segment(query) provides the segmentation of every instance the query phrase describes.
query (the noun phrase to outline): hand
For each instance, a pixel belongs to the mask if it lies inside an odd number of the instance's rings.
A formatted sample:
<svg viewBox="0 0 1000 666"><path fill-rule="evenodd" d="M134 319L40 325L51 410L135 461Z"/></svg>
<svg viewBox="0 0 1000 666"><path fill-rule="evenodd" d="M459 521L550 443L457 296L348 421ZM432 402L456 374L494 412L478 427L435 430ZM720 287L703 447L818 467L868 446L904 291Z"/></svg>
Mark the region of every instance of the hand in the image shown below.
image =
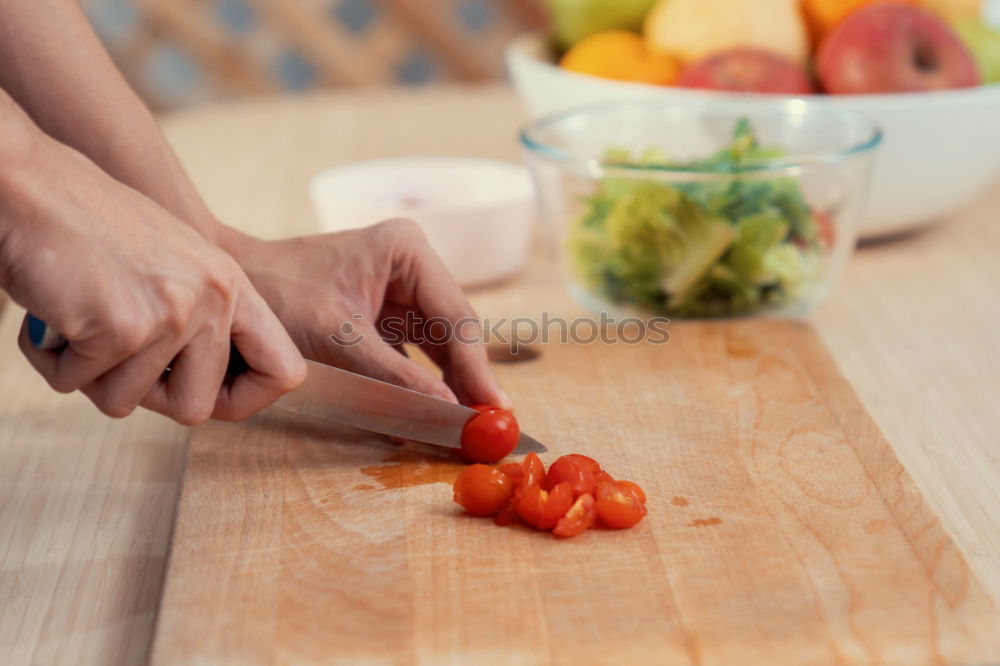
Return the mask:
<svg viewBox="0 0 1000 666"><path fill-rule="evenodd" d="M123 418L139 404L189 425L212 417L231 420L247 417L298 385L305 377L305 364L288 335L233 259L142 195L110 178L81 155L47 138L36 138L28 159L0 174L0 283L13 299L65 335L69 345L61 352L35 350L23 327L19 343L26 357L58 392L81 390L107 415ZM252 369L223 385L231 339Z"/></svg>
<svg viewBox="0 0 1000 666"><path fill-rule="evenodd" d="M365 229L268 242L256 240L229 229L223 232L222 246L230 251L281 320L305 357L453 401L495 404L509 409L510 401L499 388L489 368L483 346L480 322L459 288L416 224L406 219L393 219ZM444 381L426 368L407 358L401 342L417 344L442 370ZM442 343L442 319L461 334ZM440 318L433 336L420 322ZM398 324L409 313L412 323L405 332Z"/></svg>

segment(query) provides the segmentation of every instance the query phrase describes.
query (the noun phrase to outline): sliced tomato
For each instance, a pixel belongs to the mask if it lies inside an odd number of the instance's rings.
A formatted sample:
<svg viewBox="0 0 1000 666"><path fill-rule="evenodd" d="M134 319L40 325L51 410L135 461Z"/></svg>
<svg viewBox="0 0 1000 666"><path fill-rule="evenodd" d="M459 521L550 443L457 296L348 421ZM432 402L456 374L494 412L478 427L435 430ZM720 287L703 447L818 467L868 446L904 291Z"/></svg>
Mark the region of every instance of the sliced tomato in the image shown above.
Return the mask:
<svg viewBox="0 0 1000 666"><path fill-rule="evenodd" d="M603 524L610 528L617 529L629 528L640 522L647 512L645 505L633 488L620 482L605 482L598 484L596 499L596 511Z"/></svg>
<svg viewBox="0 0 1000 666"><path fill-rule="evenodd" d="M559 521L553 531L554 535L564 538L576 536L592 526L596 519L596 503L592 494L584 493L579 496L567 512Z"/></svg>
<svg viewBox="0 0 1000 666"><path fill-rule="evenodd" d="M464 428L461 437L461 451L466 458L475 462L485 463L496 462L511 453L517 445L520 433L517 421L511 412L499 408L480 405L473 406L479 413L471 418Z"/></svg>
<svg viewBox="0 0 1000 666"><path fill-rule="evenodd" d="M524 487L521 499L517 502L516 509L517 514L526 522L542 530L552 530L573 504L573 497L572 490L569 484L564 482L557 485L550 491L545 491L538 483Z"/></svg>
<svg viewBox="0 0 1000 666"><path fill-rule="evenodd" d="M495 516L494 522L498 525L503 526L513 523L517 518L516 507L521 498L526 487L541 484L545 477L545 471L544 464L536 453L530 453L519 463L508 463L499 467L500 471L508 476L515 484L515 490L507 505Z"/></svg>
<svg viewBox="0 0 1000 666"><path fill-rule="evenodd" d="M615 482L614 478L610 474L603 470L601 470L595 474L595 481L597 485L603 482Z"/></svg>
<svg viewBox="0 0 1000 666"><path fill-rule="evenodd" d="M471 514L483 516L495 514L504 508L509 502L515 490L513 482L504 474L498 470L484 464L477 464L467 467L456 480L453 487L454 495L454 501Z"/></svg>
<svg viewBox="0 0 1000 666"><path fill-rule="evenodd" d="M640 501L644 504L648 501L644 492L638 484L630 481L626 481L616 481L619 485L632 491Z"/></svg>
<svg viewBox="0 0 1000 666"><path fill-rule="evenodd" d="M575 498L585 494L593 494L596 489L596 482L592 465L568 455L559 458L551 464L545 478L544 488L550 489L563 482L569 483L572 489Z"/></svg>
<svg viewBox="0 0 1000 666"><path fill-rule="evenodd" d="M536 453L533 452L526 455L522 462L524 473L522 481L522 486L541 485L546 475L544 464Z"/></svg>
<svg viewBox="0 0 1000 666"><path fill-rule="evenodd" d="M589 468L595 476L602 470L600 464L594 459L588 456L581 454L569 454L562 457L573 460L582 465Z"/></svg>
<svg viewBox="0 0 1000 666"><path fill-rule="evenodd" d="M499 466L498 470L510 478L513 483L518 486L522 483L525 471L524 468L523 463L514 463L512 462Z"/></svg>

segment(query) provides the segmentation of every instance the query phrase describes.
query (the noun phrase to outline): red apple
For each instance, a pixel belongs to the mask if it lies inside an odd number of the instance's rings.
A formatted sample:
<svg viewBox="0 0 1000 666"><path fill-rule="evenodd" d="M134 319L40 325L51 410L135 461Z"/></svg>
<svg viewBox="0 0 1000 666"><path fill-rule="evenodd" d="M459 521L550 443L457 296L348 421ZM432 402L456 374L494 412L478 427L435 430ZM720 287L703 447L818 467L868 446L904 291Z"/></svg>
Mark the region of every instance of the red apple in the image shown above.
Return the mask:
<svg viewBox="0 0 1000 666"><path fill-rule="evenodd" d="M813 86L803 67L783 56L765 50L753 48L735 48L713 54L685 68L677 82L677 86L717 90L798 95L815 92Z"/></svg>
<svg viewBox="0 0 1000 666"><path fill-rule="evenodd" d="M837 94L857 94L925 91L976 86L979 82L979 73L973 56L948 24L931 12L915 6L893 3L881 3L867 6L848 16L822 42L817 55L816 68L822 86L826 92Z"/></svg>

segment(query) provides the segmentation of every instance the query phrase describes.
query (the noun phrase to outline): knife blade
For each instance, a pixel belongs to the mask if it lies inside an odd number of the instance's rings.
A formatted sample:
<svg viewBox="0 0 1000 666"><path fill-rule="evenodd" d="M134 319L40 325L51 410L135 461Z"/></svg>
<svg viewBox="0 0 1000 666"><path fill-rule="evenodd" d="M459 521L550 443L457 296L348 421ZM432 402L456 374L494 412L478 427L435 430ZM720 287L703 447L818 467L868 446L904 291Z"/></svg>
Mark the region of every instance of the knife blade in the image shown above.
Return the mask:
<svg viewBox="0 0 1000 666"><path fill-rule="evenodd" d="M296 389L278 399L273 405L290 412L307 415L377 433L455 449L461 448L461 434L465 425L477 412L471 408L334 367L307 360L308 371L306 380ZM66 344L65 338L41 320L28 314L29 339L37 349L57 350ZM535 439L522 432L514 453L546 452L547 448ZM242 361L237 351L230 362L231 369Z"/></svg>
<svg viewBox="0 0 1000 666"><path fill-rule="evenodd" d="M465 424L478 413L471 408L334 367L307 360L308 371L306 380L296 389L278 399L274 404L281 409L400 438L457 449L461 447L461 434ZM546 446L522 432L514 453L547 452Z"/></svg>

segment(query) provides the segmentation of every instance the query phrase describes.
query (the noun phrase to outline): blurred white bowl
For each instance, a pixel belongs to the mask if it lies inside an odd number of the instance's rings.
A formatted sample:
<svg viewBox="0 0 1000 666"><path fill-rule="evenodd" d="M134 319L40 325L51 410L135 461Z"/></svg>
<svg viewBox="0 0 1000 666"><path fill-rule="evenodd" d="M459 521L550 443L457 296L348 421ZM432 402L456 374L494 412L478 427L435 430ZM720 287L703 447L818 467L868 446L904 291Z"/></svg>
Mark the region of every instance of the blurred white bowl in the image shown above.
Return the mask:
<svg viewBox="0 0 1000 666"><path fill-rule="evenodd" d="M517 164L477 158L429 157L405 157L353 163L322 172L310 179L309 190L315 212L324 231L338 231L369 226L387 218L406 217L413 219L423 228L431 244L458 282L466 287L497 281L515 274L525 262L532 232L533 212L531 183L525 168Z"/></svg>
<svg viewBox="0 0 1000 666"><path fill-rule="evenodd" d="M939 219L975 197L1000 178L1000 83L972 89L923 93L850 96L813 95L809 98L840 105L866 114L882 127L885 139L875 162L867 207L861 226L861 237L873 237L891 234ZM507 49L507 65L515 87L533 118L598 102L650 98L687 101L702 99L725 103L726 98L737 98L741 104L773 105L784 98L776 96L756 96L621 82L568 72L554 64L545 39L538 35L525 35L513 41Z"/></svg>

